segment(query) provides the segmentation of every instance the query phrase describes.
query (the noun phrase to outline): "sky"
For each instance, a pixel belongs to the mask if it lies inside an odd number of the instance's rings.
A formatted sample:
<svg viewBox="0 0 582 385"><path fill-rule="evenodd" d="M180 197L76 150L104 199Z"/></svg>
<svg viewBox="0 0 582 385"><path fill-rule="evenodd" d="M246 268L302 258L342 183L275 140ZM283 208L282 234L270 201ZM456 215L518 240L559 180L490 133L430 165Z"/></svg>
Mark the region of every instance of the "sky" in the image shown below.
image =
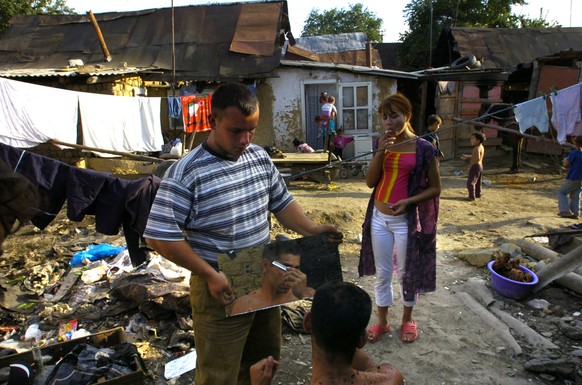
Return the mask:
<svg viewBox="0 0 582 385"><path fill-rule="evenodd" d="M314 6L314 0L288 0L289 17L293 34L297 38L303 29L303 25L310 12L315 9L320 13L333 8L342 9L349 9L351 4L361 3L370 12L383 19L382 32L384 37L383 42L396 42L399 38L399 34L407 31L408 27L403 12L405 7L409 0L390 0L386 1L372 0L340 0L330 1L328 6ZM575 0L527 0L528 6L514 7L513 14L523 14L530 18L536 18L540 16L540 9L542 9L543 18L549 22L556 21L564 27L582 27L582 0ZM67 5L79 13L85 13L89 11L96 13L123 11L135 11L145 9L171 7L172 0L65 0ZM228 3L235 2L231 0L173 0L173 5L177 6Z"/></svg>

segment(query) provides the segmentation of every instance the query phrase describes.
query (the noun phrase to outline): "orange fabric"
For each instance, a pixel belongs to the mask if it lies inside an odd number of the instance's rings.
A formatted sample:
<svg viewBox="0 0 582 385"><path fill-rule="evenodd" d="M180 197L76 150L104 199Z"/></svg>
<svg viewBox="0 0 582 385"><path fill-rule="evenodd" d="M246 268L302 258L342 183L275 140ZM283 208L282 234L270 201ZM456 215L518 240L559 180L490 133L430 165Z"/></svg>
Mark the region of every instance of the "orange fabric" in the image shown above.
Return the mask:
<svg viewBox="0 0 582 385"><path fill-rule="evenodd" d="M385 151L384 156L382 177L376 189L375 199L387 203L393 204L408 197L408 183L411 172L414 170L416 163L416 155L414 152L410 153L405 153Z"/></svg>
<svg viewBox="0 0 582 385"><path fill-rule="evenodd" d="M204 132L211 129L209 119L211 112L211 95L204 96L190 95L185 96L181 96L181 100L183 115L184 130L186 133L199 132Z"/></svg>

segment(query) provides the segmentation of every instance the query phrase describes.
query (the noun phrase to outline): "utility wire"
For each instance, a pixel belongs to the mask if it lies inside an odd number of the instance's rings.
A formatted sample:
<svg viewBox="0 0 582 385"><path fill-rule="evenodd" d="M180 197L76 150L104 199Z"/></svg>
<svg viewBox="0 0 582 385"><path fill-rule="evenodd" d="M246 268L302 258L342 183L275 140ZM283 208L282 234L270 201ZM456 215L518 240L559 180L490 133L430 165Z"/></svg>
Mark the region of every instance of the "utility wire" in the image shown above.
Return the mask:
<svg viewBox="0 0 582 385"><path fill-rule="evenodd" d="M308 170L289 176L285 176L283 180L294 180L313 173L326 170L331 170L335 168L339 168L345 165L351 165L354 160L372 155L373 156L376 152L388 150L396 145L388 146L360 154L353 157L332 162L320 167ZM463 120L451 125L439 128L439 131L445 131L456 127L481 121L488 117L493 117L508 110L512 110L514 106L510 104L508 107L491 113L482 115L476 118ZM430 132L398 143L398 145L411 142L417 139L418 137L423 138L431 134ZM556 142L556 140L550 130L551 139ZM544 137L540 135L539 139L543 139ZM521 132L517 130L516 134Z"/></svg>

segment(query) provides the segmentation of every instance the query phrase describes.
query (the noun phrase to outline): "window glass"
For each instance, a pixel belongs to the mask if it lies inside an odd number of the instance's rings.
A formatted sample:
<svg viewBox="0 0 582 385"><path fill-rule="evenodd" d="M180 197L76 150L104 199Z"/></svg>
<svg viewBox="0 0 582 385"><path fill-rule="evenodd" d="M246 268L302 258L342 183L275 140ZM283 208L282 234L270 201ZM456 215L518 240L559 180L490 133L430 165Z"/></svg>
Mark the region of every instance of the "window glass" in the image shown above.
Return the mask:
<svg viewBox="0 0 582 385"><path fill-rule="evenodd" d="M367 130L369 129L368 124L368 110L366 109L358 109L357 112L357 130Z"/></svg>
<svg viewBox="0 0 582 385"><path fill-rule="evenodd" d="M361 83L343 83L341 89L342 95L342 104L337 106L342 128L348 133L355 134L359 131L369 131L371 124L371 94L370 96L371 82Z"/></svg>
<svg viewBox="0 0 582 385"><path fill-rule="evenodd" d="M354 107L354 92L353 87L344 87L343 90L343 107Z"/></svg>
<svg viewBox="0 0 582 385"><path fill-rule="evenodd" d="M356 106L367 106L368 104L368 87L366 86L360 86L356 88L357 102Z"/></svg>
<svg viewBox="0 0 582 385"><path fill-rule="evenodd" d="M355 129L354 122L355 124L354 114L354 110L344 110L343 113L343 127L345 131L349 130L353 130Z"/></svg>

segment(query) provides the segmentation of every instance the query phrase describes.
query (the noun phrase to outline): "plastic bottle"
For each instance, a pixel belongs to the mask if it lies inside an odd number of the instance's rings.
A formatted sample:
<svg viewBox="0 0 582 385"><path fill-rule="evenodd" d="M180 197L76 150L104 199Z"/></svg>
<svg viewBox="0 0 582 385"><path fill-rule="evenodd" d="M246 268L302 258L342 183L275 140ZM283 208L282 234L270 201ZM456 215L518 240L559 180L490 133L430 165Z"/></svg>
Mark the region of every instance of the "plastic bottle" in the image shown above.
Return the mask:
<svg viewBox="0 0 582 385"><path fill-rule="evenodd" d="M174 142L172 147L170 151L170 155L180 157L182 156L182 144L180 139L178 137Z"/></svg>

